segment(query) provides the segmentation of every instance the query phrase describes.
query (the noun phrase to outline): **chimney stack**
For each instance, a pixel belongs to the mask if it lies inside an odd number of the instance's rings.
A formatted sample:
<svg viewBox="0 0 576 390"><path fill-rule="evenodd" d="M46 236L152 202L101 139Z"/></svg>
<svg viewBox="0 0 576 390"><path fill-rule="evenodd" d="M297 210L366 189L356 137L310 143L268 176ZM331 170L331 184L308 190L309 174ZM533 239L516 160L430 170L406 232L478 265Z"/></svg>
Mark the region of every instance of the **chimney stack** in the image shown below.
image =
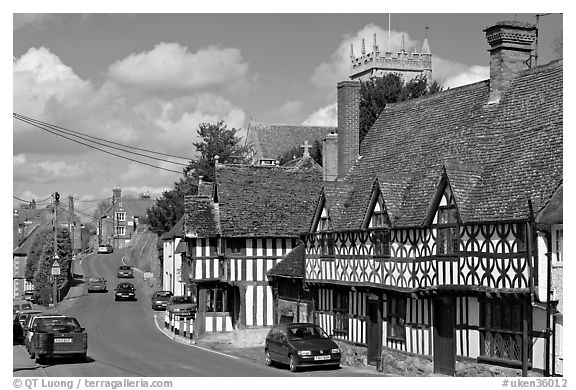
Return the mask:
<svg viewBox="0 0 576 390"><path fill-rule="evenodd" d="M121 190L119 186L115 186L113 189L113 193L112 204L114 205L121 197Z"/></svg>
<svg viewBox="0 0 576 390"><path fill-rule="evenodd" d="M337 85L338 95L337 99L338 109L338 178L344 178L357 159L359 152L360 105L360 83L357 81L342 81Z"/></svg>
<svg viewBox="0 0 576 390"><path fill-rule="evenodd" d="M535 25L525 22L501 21L495 25L484 30L488 42L490 46L489 50L490 54L490 94L488 103L498 103L502 95L514 79L521 72L529 68L531 60L532 44L536 40L537 29Z"/></svg>
<svg viewBox="0 0 576 390"><path fill-rule="evenodd" d="M326 137L323 141L322 145L323 171L323 181L335 181L338 177L338 134L333 131L331 131Z"/></svg>

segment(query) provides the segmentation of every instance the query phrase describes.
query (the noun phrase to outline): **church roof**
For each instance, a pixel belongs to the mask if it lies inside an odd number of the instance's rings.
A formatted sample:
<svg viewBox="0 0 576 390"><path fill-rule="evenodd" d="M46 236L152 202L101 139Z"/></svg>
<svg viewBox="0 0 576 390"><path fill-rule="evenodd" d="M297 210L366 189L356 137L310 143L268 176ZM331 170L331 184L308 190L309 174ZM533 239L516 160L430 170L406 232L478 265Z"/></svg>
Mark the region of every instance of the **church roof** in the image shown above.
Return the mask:
<svg viewBox="0 0 576 390"><path fill-rule="evenodd" d="M306 141L312 146L315 140L322 141L330 131L337 131L337 127L321 126L296 125L276 124L266 124L253 122L249 124L247 134L247 142L253 146L255 160L266 159L271 159L276 160L289 150L300 145Z"/></svg>
<svg viewBox="0 0 576 390"><path fill-rule="evenodd" d="M387 105L361 144L360 158L344 179L355 187L348 206L344 208L338 228L355 229L360 227L368 205L373 181L378 178L394 226L421 226L425 221L428 207L437 189L439 180L445 172L454 190L463 222L519 220L529 217L528 198L532 201L536 213L546 205L562 180L563 110L563 66L560 60L522 72L511 84L498 104L487 104L489 92L489 80L476 83L400 103Z"/></svg>

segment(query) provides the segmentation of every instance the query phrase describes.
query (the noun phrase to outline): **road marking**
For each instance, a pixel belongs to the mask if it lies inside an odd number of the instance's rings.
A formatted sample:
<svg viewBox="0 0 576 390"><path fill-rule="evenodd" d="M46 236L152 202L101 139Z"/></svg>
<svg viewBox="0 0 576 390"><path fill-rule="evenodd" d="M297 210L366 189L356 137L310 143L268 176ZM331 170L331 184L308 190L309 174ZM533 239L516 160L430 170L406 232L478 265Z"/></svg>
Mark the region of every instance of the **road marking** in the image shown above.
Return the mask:
<svg viewBox="0 0 576 390"><path fill-rule="evenodd" d="M198 346L197 345L180 343L180 342L174 338L169 336L167 333L165 333L163 329L159 326L158 321L156 321L156 317L154 314L154 322L159 331L164 334L164 335L181 344L184 345L197 348L203 350L217 354L229 357L234 359L239 360L239 358L225 353L213 350Z"/></svg>

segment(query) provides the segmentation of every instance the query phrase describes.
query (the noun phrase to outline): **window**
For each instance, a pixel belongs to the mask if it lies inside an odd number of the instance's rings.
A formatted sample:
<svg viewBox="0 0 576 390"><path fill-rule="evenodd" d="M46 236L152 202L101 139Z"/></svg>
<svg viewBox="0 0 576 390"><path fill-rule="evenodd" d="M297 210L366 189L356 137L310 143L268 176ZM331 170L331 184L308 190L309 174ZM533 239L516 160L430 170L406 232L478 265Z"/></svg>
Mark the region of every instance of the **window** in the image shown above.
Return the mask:
<svg viewBox="0 0 576 390"><path fill-rule="evenodd" d="M557 225L552 225L552 254L553 264L562 264L563 260L563 224Z"/></svg>
<svg viewBox="0 0 576 390"><path fill-rule="evenodd" d="M369 227L383 227L384 225L384 211L382 206L380 202L376 202L371 218Z"/></svg>
<svg viewBox="0 0 576 390"><path fill-rule="evenodd" d="M237 239L228 239L227 242L227 246L229 254L234 255L242 255L245 244L245 240L243 239L239 239L235 238Z"/></svg>
<svg viewBox="0 0 576 390"><path fill-rule="evenodd" d="M333 304L334 320L333 331L334 335L339 336L347 336L349 327L348 324L348 313L349 309L348 294L348 290L333 290Z"/></svg>
<svg viewBox="0 0 576 390"><path fill-rule="evenodd" d="M116 235L122 235L122 236L126 234L126 227L124 226L116 226Z"/></svg>
<svg viewBox="0 0 576 390"><path fill-rule="evenodd" d="M329 230L329 222L328 213L326 209L327 208L323 208L318 225L317 231L324 231Z"/></svg>
<svg viewBox="0 0 576 390"><path fill-rule="evenodd" d="M480 302L480 325L479 329L481 337L481 348L480 355L487 357L515 361L522 361L522 322L523 316L522 301L509 299L485 300ZM531 329L531 324L529 323L528 328ZM530 321L530 315L527 319Z"/></svg>
<svg viewBox="0 0 576 390"><path fill-rule="evenodd" d="M126 221L126 213L124 212L117 212L116 211L115 216L116 221Z"/></svg>
<svg viewBox="0 0 576 390"><path fill-rule="evenodd" d="M207 301L206 312L227 312L226 297L226 290L222 288L212 288L207 290L206 289L207 297Z"/></svg>
<svg viewBox="0 0 576 390"><path fill-rule="evenodd" d="M438 230L437 241L437 255L453 255L458 253L459 247L459 232L457 224L457 211L455 205L453 204L449 206L439 206L438 211L437 232Z"/></svg>
<svg viewBox="0 0 576 390"><path fill-rule="evenodd" d="M404 297L389 295L387 305L388 310L387 321L387 338L399 341L405 341L406 337L405 321L406 313L406 298Z"/></svg>

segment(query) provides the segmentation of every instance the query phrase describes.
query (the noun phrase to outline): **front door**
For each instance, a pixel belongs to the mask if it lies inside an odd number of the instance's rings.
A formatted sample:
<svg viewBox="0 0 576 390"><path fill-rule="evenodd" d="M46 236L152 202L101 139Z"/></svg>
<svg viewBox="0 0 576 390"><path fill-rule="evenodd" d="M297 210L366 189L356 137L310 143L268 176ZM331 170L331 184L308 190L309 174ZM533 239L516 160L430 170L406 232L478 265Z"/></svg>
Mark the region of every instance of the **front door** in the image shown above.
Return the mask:
<svg viewBox="0 0 576 390"><path fill-rule="evenodd" d="M377 360L381 353L382 341L382 325L379 301L368 300L368 311L367 334L367 342L368 348L367 355L368 363L375 365Z"/></svg>
<svg viewBox="0 0 576 390"><path fill-rule="evenodd" d="M434 346L434 373L455 376L455 370L456 351L455 336L455 302L453 297L442 297L434 300L434 308L433 312L434 322L434 338L433 342Z"/></svg>

